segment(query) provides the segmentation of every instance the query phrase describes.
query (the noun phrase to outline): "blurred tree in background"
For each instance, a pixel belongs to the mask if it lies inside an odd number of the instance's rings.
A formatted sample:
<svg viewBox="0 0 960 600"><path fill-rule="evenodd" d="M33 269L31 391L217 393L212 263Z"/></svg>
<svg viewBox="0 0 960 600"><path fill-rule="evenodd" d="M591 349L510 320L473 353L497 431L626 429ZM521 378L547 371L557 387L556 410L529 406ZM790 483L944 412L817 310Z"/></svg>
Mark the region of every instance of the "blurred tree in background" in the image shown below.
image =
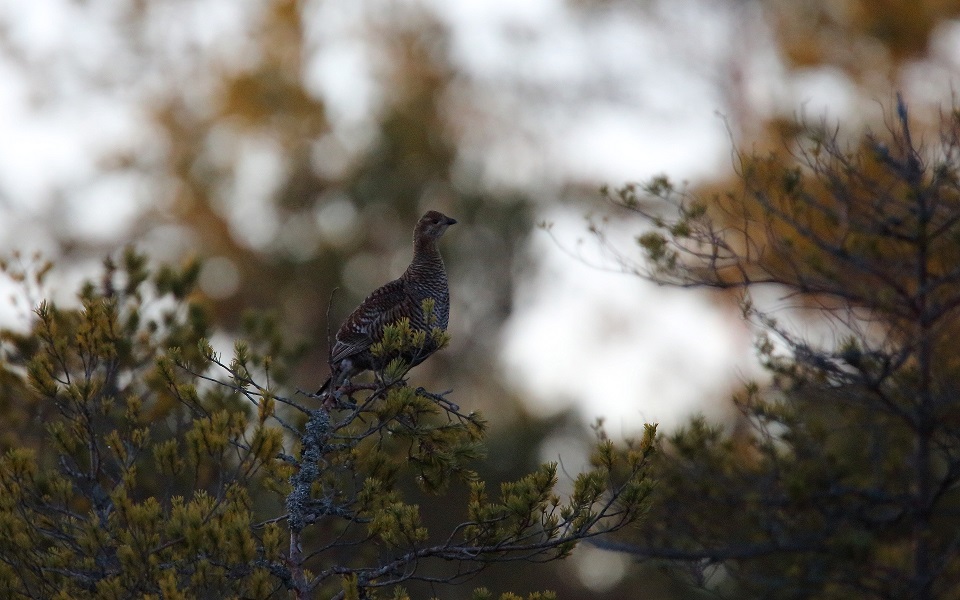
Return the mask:
<svg viewBox="0 0 960 600"><path fill-rule="evenodd" d="M766 3L721 3L740 35L703 63L716 74L731 135L740 149L728 175L679 187L663 176L620 189L615 200L648 217L637 234L657 272L614 248L626 270L686 286L731 289L738 293L712 296L723 302L738 301L759 331L761 359L774 375L773 384L749 385L735 396L730 423L710 423L698 417L665 441L659 495L650 519L631 537L602 546L623 549L643 564L665 566L677 581L729 598L947 598L956 596L956 431L955 330L957 186L956 109L940 110L958 76L955 47L956 2L923 2L895 7L862 2ZM805 99L795 93L810 81L833 88L841 105L839 126L796 122ZM776 87L755 87L768 40L777 51ZM895 88L906 88L914 110L910 124L902 114L880 114ZM887 129L885 135L856 137L863 125ZM611 3L583 3L591 9Z"/></svg>
<svg viewBox="0 0 960 600"><path fill-rule="evenodd" d="M644 217L654 228L637 238L652 262L652 277L665 283L738 290L743 314L760 329L759 354L774 377L770 385L749 384L735 399L740 419L732 429L696 420L669 438L657 479L662 485L650 519L636 530L638 540L607 544L644 558L672 561L697 584L729 597L851 598L953 598L960 587L960 541L957 525L960 461L958 356L955 342L960 291L960 108L944 115L938 144L921 145L912 133L905 104L899 103L885 136L869 135L850 147L824 125L805 125L796 145L769 155L737 155L742 187L723 196L704 198L675 188L664 178L619 190L615 201Z"/></svg>
<svg viewBox="0 0 960 600"><path fill-rule="evenodd" d="M0 45L5 69L18 75L33 111L49 114L54 128L88 119L92 168L42 197L11 198L18 191L0 180L0 206L30 207L36 225L6 232L12 241L42 229L54 239L53 258L90 276L102 256L130 240L166 262L200 255L205 265L196 277L218 329L208 332L217 347L230 347L232 337L274 331L288 354L289 382L308 389L324 379L329 313L334 324L372 288L398 274L409 257L409 227L424 208L440 208L465 224L447 244L453 303L452 346L413 373L418 384L437 389L455 388L462 405L487 409L493 422L488 479L516 479L536 466L543 440L589 439L589 430L569 414L541 420L502 381L498 361L502 329L513 309L515 285L539 259L523 255L531 224L543 209L583 210L576 202L593 195L597 182L559 169L546 177L528 165L554 158L567 131L550 118L586 119L595 107L643 107L663 121L663 105L691 104L672 74L616 68L589 53L575 81L553 76L535 56L556 56L559 65L570 61L568 49L553 47L549 30L594 37L580 49L598 49L630 28L656 40L648 60L667 63L700 79L692 90L725 116L741 147L773 148L802 131L791 118L816 86L836 90L848 109L841 118L865 119L894 88L905 89L919 127L932 121L924 107L941 100L957 67L949 49L958 3L929 0L901 5L860 2L656 1L574 0L556 5L568 22L526 23L495 33L507 59L495 76L469 69L457 53L456 32L431 3L293 1L219 2L214 0L98 1L52 3L47 17L60 16L77 37L43 38L43 24L29 24L43 42L31 45L14 25L22 10L0 14ZM586 589L576 569L564 567L547 576L564 597L633 597L640 580L652 596L675 597L684 593L654 572L622 570ZM512 165L528 179L498 178L489 163L514 145L532 157ZM732 171L694 186L704 198L737 186ZM46 415L49 405L6 412L10 431ZM107 237L85 234L81 223L116 220L124 226ZM126 108L94 120L104 109L88 100L104 96ZM530 582L529 571L509 568L494 573L517 582ZM114 190L117 204L95 205L88 199L104 189ZM275 311L272 319L244 315L249 309ZM19 148L4 148L0 162L16 158ZM630 66L634 57L618 51L616 63ZM444 520L444 511L424 510L426 519ZM579 572L596 570L584 560Z"/></svg>
<svg viewBox="0 0 960 600"><path fill-rule="evenodd" d="M218 73L216 63L207 67L217 78L199 110L179 89L154 99L156 125L166 140L166 153L143 169L157 188L171 190L171 202L146 227L169 220L186 229L194 251L223 258L215 265L236 269L239 282L249 282L217 302L228 323L250 307L278 309L290 334L306 335L312 351L301 375L319 380L328 338L327 307L335 321L379 284L396 276L407 258L409 225L427 208L444 209L470 225L448 259L454 266L458 321L471 331L458 353L469 360L440 361L446 372L468 362L490 363L489 348L511 302L511 265L531 222L528 197L482 190L469 180L454 182L457 154L451 129L457 127L457 116L449 113L443 97L454 75L443 54L445 32L424 13L407 14L396 7L367 24L370 41L390 60L380 66L387 94L362 145L331 128L323 102L305 88L304 63L310 53L307 15L296 1L268 2L248 41L256 55L248 65ZM215 290L223 275L211 270L209 277ZM260 195L247 198L246 187L259 188Z"/></svg>

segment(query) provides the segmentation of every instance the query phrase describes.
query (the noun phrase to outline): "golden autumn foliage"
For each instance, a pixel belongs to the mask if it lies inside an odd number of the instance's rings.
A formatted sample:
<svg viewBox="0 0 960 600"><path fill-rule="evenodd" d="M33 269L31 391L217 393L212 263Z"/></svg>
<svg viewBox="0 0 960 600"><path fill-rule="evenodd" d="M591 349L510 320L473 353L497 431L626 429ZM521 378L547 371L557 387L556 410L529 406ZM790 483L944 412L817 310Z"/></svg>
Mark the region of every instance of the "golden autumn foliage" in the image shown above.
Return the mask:
<svg viewBox="0 0 960 600"><path fill-rule="evenodd" d="M483 459L485 422L479 413L464 413L444 396L406 385L407 365L390 365L366 391L331 409L312 397L289 397L285 363L293 355L268 319L248 318L248 338L236 341L232 360L226 362L207 339L214 331L206 309L191 292L199 265L151 270L143 255L128 250L118 262L107 260L101 281L83 286L74 309L42 300L26 333L3 332L1 371L10 384L0 392L8 408L0 483L0 596L44 598L161 598L380 597L379 590L404 598L400 583L419 580L456 582L494 562L564 558L579 541L624 527L641 517L651 485L647 476L655 429L627 449L600 438L594 467L576 478L570 497L558 495L555 463L517 481L503 484L497 499L489 498L473 466ZM467 505L443 504L462 518L453 531L436 532L425 525L418 503L410 499L410 483L429 495L441 495L460 485L472 490ZM381 345L409 346L428 341L403 322L388 328ZM42 288L47 266L7 268L20 281L33 276Z"/></svg>

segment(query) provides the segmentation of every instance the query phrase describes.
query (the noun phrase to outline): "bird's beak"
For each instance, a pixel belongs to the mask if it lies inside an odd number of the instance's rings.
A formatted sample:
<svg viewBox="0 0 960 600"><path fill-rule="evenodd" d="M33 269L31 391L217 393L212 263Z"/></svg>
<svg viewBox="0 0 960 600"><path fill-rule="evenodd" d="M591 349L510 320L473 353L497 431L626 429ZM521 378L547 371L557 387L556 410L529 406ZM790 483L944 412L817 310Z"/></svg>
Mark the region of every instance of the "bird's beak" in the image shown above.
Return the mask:
<svg viewBox="0 0 960 600"><path fill-rule="evenodd" d="M457 223L457 220L449 217L447 217L447 225L452 225Z"/></svg>

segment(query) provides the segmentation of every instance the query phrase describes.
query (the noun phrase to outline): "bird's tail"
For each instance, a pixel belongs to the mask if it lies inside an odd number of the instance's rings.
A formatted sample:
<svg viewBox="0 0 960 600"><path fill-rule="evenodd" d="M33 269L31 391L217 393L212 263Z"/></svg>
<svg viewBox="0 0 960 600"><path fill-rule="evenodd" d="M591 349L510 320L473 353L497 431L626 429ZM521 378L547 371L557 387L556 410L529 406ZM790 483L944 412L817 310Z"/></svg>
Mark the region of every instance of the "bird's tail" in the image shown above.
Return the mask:
<svg viewBox="0 0 960 600"><path fill-rule="evenodd" d="M328 377L328 378L323 384L319 390L314 394L318 396L324 394L330 387L332 381L332 377Z"/></svg>

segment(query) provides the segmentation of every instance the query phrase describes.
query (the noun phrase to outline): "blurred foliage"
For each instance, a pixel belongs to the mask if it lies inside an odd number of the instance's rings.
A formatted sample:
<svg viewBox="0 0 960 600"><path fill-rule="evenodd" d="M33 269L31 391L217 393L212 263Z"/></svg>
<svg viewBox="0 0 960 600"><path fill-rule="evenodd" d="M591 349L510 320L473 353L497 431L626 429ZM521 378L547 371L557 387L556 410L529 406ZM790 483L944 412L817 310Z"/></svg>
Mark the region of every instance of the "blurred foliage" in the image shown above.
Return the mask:
<svg viewBox="0 0 960 600"><path fill-rule="evenodd" d="M854 120L875 118L879 102L892 98L891 90L901 89L912 105L933 108L943 95L951 93L957 71L953 41L960 3L955 0L921 0L914 2L855 0L693 0L682 2L619 0L568 0L567 4L586 21L612 14L662 23L662 41L688 70L701 74L717 97L717 106L738 146L777 146L809 102L825 103L831 116Z"/></svg>
<svg viewBox="0 0 960 600"><path fill-rule="evenodd" d="M779 0L768 4L777 37L791 66L797 68L831 65L840 68L858 82L865 83L874 76L880 66L905 66L909 61L924 58L930 50L929 40L939 26L960 14L960 3L952 0L926 0L910 3L887 2L877 3L862 0L844 2L820 2L800 3Z"/></svg>
<svg viewBox="0 0 960 600"><path fill-rule="evenodd" d="M424 16L406 25L372 31L393 61L386 66L389 90L370 144L350 156L326 119L323 102L310 93L302 76L306 56L303 5L285 1L269 3L252 41L261 50L255 63L223 73L209 99L199 110L176 90L156 100L156 124L167 140L166 155L149 168L159 187L174 190L171 207L165 207L160 221L170 218L193 232L194 252L228 257L241 273L238 293L215 303L227 324L248 307L273 307L282 310L288 333L307 336L315 344L303 377L314 376L323 359L329 329L327 305L334 322L375 286L397 275L395 264L414 221L426 208L442 208L467 225L461 236L495 238L505 242L476 254L454 250L446 254L454 276L455 312L470 315L470 344L458 348L473 360L490 360L486 353L511 301L511 259L521 246L530 221L526 198L495 193L453 181L457 149L449 131L456 116L445 113L444 92L455 75L435 47L442 47L444 32ZM262 223L237 223L236 193L250 175L243 149L282 165L266 196L258 199L267 217ZM462 360L444 362L445 370L455 370ZM468 303L478 293L488 302ZM343 167L332 171L327 162L344 163ZM246 233L262 225L266 232Z"/></svg>

